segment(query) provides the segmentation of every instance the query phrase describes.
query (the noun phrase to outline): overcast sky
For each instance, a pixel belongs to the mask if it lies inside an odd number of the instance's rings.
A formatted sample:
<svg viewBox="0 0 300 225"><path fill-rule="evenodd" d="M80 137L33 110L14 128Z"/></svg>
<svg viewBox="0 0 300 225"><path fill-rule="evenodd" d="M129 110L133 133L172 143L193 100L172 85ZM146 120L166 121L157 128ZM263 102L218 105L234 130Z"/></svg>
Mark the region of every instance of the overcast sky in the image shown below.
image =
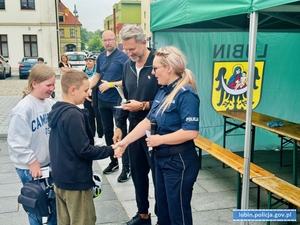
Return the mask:
<svg viewBox="0 0 300 225"><path fill-rule="evenodd" d="M113 5L116 3L120 2L120 0L61 0L62 3L73 13L74 8L74 4L76 4L76 8L78 12L79 18L78 18L81 23L83 28L85 28L89 31L93 32L99 29L102 30L104 29L103 25L104 21L105 18L113 13Z"/></svg>

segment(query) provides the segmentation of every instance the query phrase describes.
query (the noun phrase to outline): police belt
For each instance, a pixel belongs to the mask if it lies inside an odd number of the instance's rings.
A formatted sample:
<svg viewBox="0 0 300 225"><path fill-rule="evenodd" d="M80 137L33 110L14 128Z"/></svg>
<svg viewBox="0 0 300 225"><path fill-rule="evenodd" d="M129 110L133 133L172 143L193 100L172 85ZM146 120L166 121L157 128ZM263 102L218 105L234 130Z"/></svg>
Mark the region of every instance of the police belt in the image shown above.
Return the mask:
<svg viewBox="0 0 300 225"><path fill-rule="evenodd" d="M181 144L175 145L165 145L159 146L154 148L155 152L155 155L158 157L165 157L180 153L184 152L193 148L194 150L195 148L195 146L193 141L191 140L186 142L185 142Z"/></svg>

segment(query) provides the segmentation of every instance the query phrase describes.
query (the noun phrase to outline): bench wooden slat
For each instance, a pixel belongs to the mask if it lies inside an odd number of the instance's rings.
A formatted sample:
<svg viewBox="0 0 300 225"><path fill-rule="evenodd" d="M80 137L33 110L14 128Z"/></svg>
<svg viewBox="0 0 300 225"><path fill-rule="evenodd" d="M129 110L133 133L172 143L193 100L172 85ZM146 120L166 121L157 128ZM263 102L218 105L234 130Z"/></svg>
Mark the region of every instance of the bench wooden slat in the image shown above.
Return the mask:
<svg viewBox="0 0 300 225"><path fill-rule="evenodd" d="M250 180L251 180L256 177L264 177L275 176L274 174L260 167L253 163L250 163ZM242 167L239 172L242 174L244 173L244 167Z"/></svg>
<svg viewBox="0 0 300 225"><path fill-rule="evenodd" d="M200 135L198 135L198 136L194 141L196 147L200 148L227 165L238 172L242 175L243 175L244 171L244 158L227 149L226 149L219 145L207 139ZM250 163L250 179L253 179L254 177L265 176L275 176L275 175L264 169L256 165L257 164Z"/></svg>
<svg viewBox="0 0 300 225"><path fill-rule="evenodd" d="M257 177L252 180L252 181L258 185L262 187L268 191L286 200L296 206L300 207L300 188L289 183L277 177Z"/></svg>
<svg viewBox="0 0 300 225"><path fill-rule="evenodd" d="M291 138L295 140L296 140L300 141L300 124L274 117L260 113L256 112L252 112L252 122L251 120L252 125L272 132L276 134ZM246 111L244 110L227 110L225 111L218 111L218 113L229 118L230 118L244 122L246 122ZM278 121L276 120L280 120L285 124L281 127L271 127L267 126L267 123L271 121Z"/></svg>
<svg viewBox="0 0 300 225"><path fill-rule="evenodd" d="M241 157L235 154L228 150L227 150L211 141L199 135L198 136L194 141L195 145L199 148L205 151L219 160L229 166L233 169L237 171L238 171L242 164L243 164L243 160L241 160Z"/></svg>
<svg viewBox="0 0 300 225"><path fill-rule="evenodd" d="M269 200L271 203L271 194L274 194L296 206L300 207L300 188L289 183L277 177L270 172L260 167L253 163L250 163L250 180L259 186L269 191ZM232 152L205 138L199 135L194 141L196 147L201 149L205 151L211 155L227 165L233 169L239 172L242 176L244 172L244 158ZM238 194L238 202L240 201L240 197ZM258 208L259 206L259 199L258 201ZM200 160L201 158L200 154L199 156Z"/></svg>

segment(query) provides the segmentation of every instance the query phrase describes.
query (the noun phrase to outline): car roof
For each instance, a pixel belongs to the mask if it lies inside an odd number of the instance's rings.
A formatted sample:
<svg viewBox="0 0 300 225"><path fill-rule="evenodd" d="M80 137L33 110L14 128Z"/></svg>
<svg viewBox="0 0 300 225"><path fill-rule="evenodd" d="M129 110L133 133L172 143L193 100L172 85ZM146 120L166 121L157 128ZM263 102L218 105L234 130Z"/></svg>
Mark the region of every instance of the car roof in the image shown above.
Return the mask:
<svg viewBox="0 0 300 225"><path fill-rule="evenodd" d="M23 57L23 59L38 59L38 57Z"/></svg>
<svg viewBox="0 0 300 225"><path fill-rule="evenodd" d="M38 61L38 57L24 57L22 60L22 62L37 62Z"/></svg>
<svg viewBox="0 0 300 225"><path fill-rule="evenodd" d="M79 54L86 55L86 53L84 52L65 52L66 55L74 54L78 54L79 56Z"/></svg>

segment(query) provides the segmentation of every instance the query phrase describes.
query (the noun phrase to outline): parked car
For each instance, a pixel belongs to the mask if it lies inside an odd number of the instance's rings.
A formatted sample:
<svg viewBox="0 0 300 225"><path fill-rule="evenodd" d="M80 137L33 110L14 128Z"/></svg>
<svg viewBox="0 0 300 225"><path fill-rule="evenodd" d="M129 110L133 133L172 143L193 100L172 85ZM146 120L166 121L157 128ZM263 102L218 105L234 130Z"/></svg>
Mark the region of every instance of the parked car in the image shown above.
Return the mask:
<svg viewBox="0 0 300 225"><path fill-rule="evenodd" d="M8 63L9 61L4 59L4 58L1 54L0 56L0 79L5 79L7 77L11 77L11 67L9 63Z"/></svg>
<svg viewBox="0 0 300 225"><path fill-rule="evenodd" d="M81 71L85 69L86 62L85 61L86 54L83 52L66 52L64 53L68 56L68 60L70 64L71 64L73 69L80 70L81 70Z"/></svg>
<svg viewBox="0 0 300 225"><path fill-rule="evenodd" d="M32 67L38 63L38 58L40 57L24 57L20 63L19 61L19 78L22 79L27 79L30 73Z"/></svg>

